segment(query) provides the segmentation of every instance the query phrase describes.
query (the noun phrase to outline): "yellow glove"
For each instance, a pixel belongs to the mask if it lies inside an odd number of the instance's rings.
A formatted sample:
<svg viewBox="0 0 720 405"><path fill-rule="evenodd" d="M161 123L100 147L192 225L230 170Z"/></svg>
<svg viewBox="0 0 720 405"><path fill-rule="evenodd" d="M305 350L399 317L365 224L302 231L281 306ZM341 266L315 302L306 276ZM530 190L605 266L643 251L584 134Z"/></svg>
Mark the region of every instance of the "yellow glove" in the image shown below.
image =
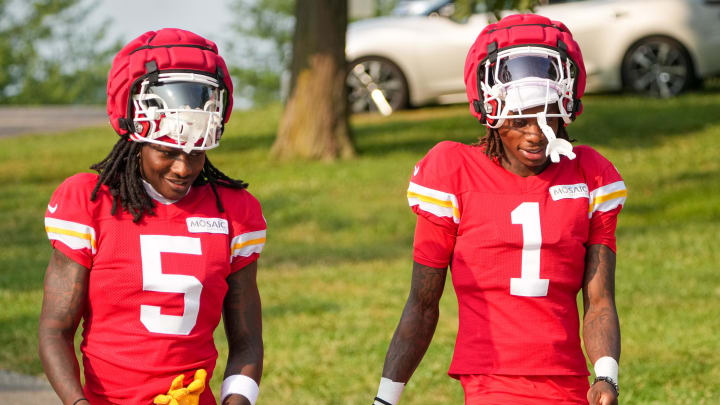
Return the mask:
<svg viewBox="0 0 720 405"><path fill-rule="evenodd" d="M185 388L183 388L183 383L184 375L182 374L176 377L172 382L167 395L160 394L156 396L153 403L157 405L198 405L200 394L204 391L207 374L204 369L200 369L195 372L194 380Z"/></svg>

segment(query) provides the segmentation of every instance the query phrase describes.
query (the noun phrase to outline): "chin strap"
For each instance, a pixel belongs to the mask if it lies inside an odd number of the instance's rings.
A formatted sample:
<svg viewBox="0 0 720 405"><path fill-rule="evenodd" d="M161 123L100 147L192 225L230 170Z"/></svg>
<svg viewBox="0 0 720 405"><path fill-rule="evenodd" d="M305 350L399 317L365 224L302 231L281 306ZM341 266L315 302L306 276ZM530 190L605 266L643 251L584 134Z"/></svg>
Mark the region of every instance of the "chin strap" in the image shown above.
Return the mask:
<svg viewBox="0 0 720 405"><path fill-rule="evenodd" d="M560 155L565 155L571 160L577 156L572 151L573 147L569 141L556 137L551 127L547 125L545 111L537 113L537 122L548 141L548 144L546 150L546 156L550 156L551 161L557 164L560 160Z"/></svg>

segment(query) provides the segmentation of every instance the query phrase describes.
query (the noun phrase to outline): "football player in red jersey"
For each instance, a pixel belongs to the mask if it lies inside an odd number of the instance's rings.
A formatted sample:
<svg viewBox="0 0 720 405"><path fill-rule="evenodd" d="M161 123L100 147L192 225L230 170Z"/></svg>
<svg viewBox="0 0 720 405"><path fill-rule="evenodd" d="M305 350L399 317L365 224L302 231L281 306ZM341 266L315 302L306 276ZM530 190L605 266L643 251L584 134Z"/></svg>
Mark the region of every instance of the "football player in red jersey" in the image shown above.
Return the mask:
<svg viewBox="0 0 720 405"><path fill-rule="evenodd" d="M257 260L265 242L266 226L259 203L246 189L248 184L225 175L211 164L205 152L217 146L232 109L232 83L225 63L213 42L185 30L165 29L145 33L125 46L115 57L108 79L108 112L112 126L121 137L107 157L91 167L99 174L81 173L64 180L51 197L44 223L54 250L45 277L43 305L39 326L39 349L44 369L55 391L65 404L171 404L217 404L214 394L206 388L218 358L212 335L222 316L230 349L220 396L221 404L255 404L263 365L261 306L256 280ZM81 386L73 339L80 321L84 320L81 346L85 385Z"/></svg>
<svg viewBox="0 0 720 405"><path fill-rule="evenodd" d="M586 78L580 49L563 23L530 14L509 16L484 28L470 49L465 64L465 81L471 111L487 128L487 134L475 145L441 141L415 166L408 190L408 202L418 217L415 234L411 288L403 313L388 349L375 405L397 404L405 384L419 364L433 336L439 314L439 303L449 264L459 307L459 328L449 374L462 382L466 405L516 404L581 404L604 405L617 404L620 331L614 300L615 226L628 192L616 168L590 146L572 147L565 126L579 116ZM582 340L596 376L591 387L581 344L576 297L581 290L584 307Z"/></svg>

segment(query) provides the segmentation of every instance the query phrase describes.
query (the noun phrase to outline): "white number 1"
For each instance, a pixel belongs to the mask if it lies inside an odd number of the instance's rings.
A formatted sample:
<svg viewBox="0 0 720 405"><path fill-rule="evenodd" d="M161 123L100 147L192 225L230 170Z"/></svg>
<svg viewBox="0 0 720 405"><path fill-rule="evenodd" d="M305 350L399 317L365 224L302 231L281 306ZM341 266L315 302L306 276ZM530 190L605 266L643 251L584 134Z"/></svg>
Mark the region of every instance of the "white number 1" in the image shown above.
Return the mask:
<svg viewBox="0 0 720 405"><path fill-rule="evenodd" d="M161 314L161 307L152 305L141 305L140 320L147 329L152 332L166 334L188 335L196 323L199 310L201 292L203 287L201 282L195 276L162 273L161 253L175 253L197 255L202 255L200 239L180 236L156 235L140 235L143 281L143 290L168 293L179 293L184 295L184 311L182 316Z"/></svg>
<svg viewBox="0 0 720 405"><path fill-rule="evenodd" d="M542 240L539 212L539 203L535 202L523 202L511 212L512 224L517 224L522 225L523 241L521 269L521 278L511 278L510 295L532 297L540 297L547 296L549 283L549 279L540 279L540 256Z"/></svg>

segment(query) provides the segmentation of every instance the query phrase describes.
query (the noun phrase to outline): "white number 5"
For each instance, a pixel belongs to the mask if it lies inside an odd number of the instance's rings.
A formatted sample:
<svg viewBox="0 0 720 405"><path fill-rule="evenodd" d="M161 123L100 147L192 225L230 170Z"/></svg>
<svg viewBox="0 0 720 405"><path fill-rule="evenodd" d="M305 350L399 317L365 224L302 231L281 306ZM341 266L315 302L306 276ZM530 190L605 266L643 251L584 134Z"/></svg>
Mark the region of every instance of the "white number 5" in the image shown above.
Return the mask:
<svg viewBox="0 0 720 405"><path fill-rule="evenodd" d="M522 224L523 241L521 271L521 278L511 278L510 295L532 297L538 297L547 296L549 283L549 279L540 279L540 256L542 240L539 212L539 204L536 202L523 202L511 212L511 219L513 224Z"/></svg>
<svg viewBox="0 0 720 405"><path fill-rule="evenodd" d="M160 314L160 306L146 305L141 305L140 320L147 329L152 332L166 334L188 335L196 324L199 308L202 285L197 278L189 275L167 274L162 273L161 258L161 252L198 255L202 255L200 239L181 236L155 235L140 235L143 281L143 290L170 293L180 293L184 295L184 311L182 316Z"/></svg>

